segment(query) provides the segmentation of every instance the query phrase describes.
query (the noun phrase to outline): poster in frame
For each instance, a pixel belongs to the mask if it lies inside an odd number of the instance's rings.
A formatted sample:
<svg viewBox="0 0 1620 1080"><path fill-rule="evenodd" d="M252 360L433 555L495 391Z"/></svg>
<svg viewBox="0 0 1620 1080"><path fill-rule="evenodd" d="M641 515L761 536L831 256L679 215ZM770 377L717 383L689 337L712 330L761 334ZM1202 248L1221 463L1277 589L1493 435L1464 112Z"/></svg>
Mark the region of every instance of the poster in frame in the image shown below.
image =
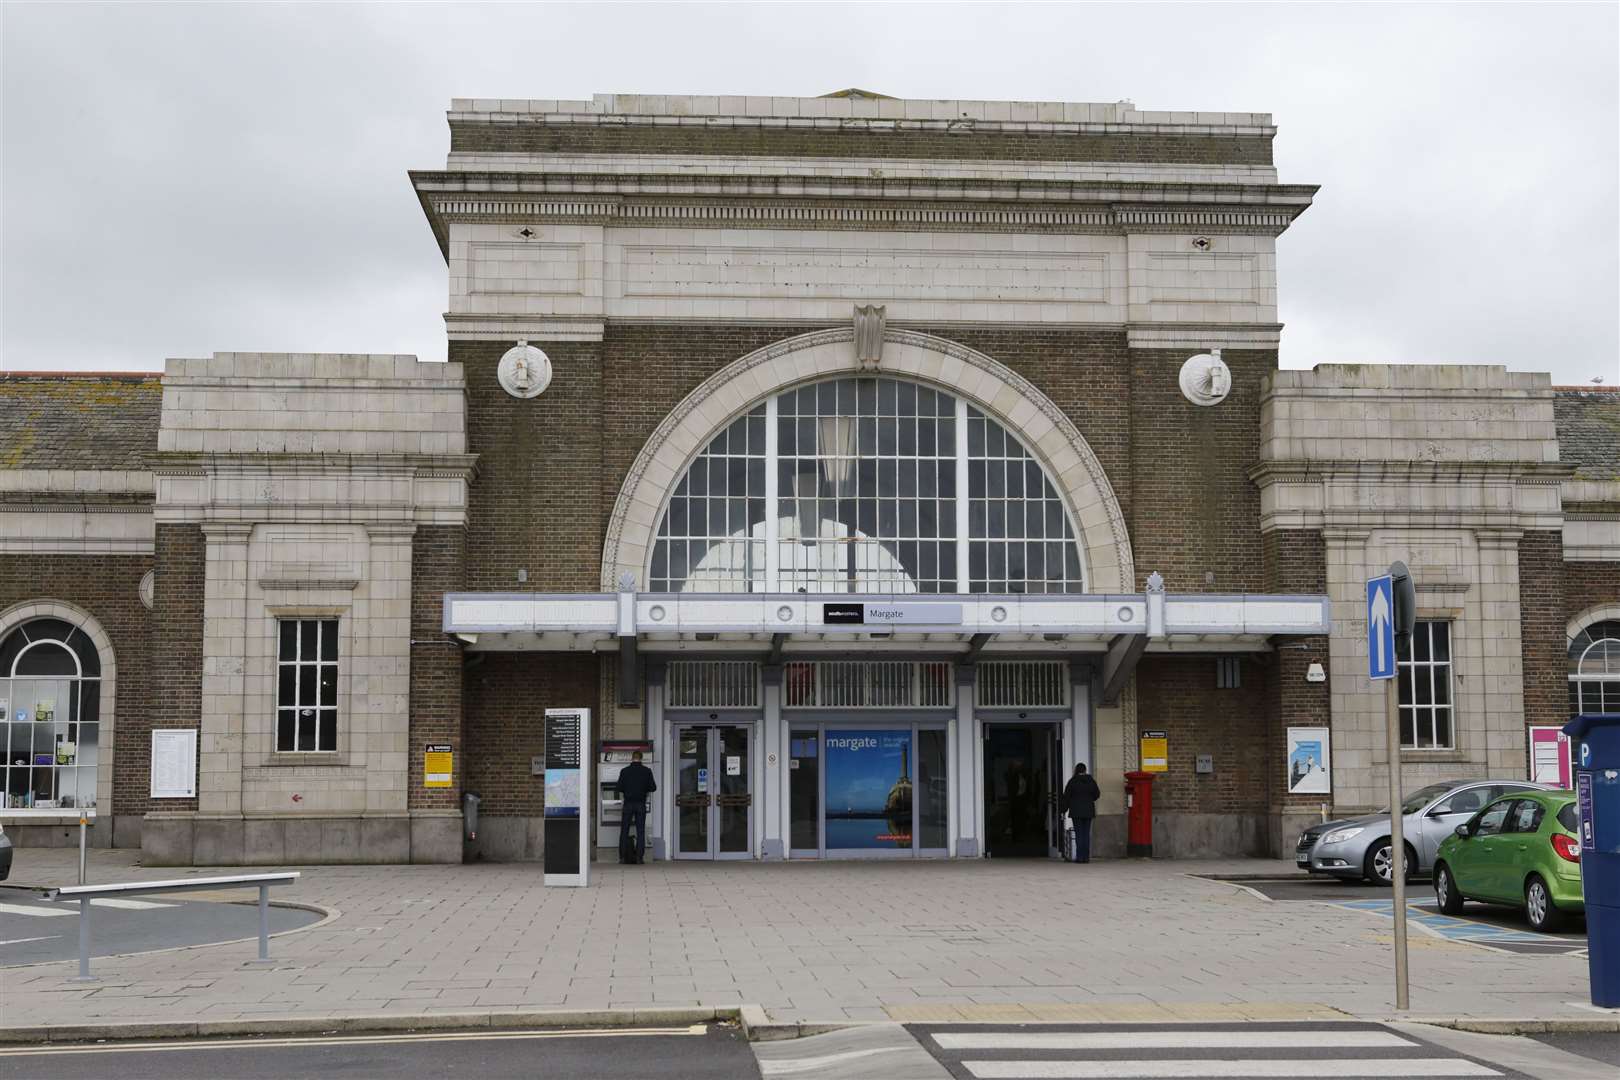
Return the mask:
<svg viewBox="0 0 1620 1080"><path fill-rule="evenodd" d="M1287 789L1290 794L1331 794L1331 749L1330 730L1326 727L1288 727L1287 732Z"/></svg>

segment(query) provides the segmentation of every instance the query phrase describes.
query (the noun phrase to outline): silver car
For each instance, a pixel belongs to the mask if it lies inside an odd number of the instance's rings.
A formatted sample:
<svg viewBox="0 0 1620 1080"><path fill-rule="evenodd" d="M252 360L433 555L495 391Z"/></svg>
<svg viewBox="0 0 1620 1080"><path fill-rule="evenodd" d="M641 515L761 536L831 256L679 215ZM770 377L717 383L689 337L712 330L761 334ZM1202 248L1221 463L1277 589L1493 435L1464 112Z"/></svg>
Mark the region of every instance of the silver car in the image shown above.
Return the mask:
<svg viewBox="0 0 1620 1080"><path fill-rule="evenodd" d="M1403 834L1407 851L1407 877L1426 875L1432 870L1438 845L1459 825L1487 803L1503 795L1526 790L1550 790L1552 786L1533 782L1477 779L1435 783L1413 792L1402 802ZM1391 884L1392 868L1388 809L1381 813L1323 823L1301 833L1296 849L1296 866L1312 873L1348 879L1364 879L1373 884Z"/></svg>

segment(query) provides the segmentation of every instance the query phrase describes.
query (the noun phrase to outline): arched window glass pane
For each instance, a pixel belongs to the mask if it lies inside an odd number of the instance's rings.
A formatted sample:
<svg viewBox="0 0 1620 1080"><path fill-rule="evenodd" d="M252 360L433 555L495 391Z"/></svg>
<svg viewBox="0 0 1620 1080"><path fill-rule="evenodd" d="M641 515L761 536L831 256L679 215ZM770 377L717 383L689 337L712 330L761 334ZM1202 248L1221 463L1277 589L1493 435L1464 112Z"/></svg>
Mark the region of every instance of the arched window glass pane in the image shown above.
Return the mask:
<svg viewBox="0 0 1620 1080"><path fill-rule="evenodd" d="M63 645L53 642L41 642L33 644L22 652L15 664L13 674L19 676L73 676L78 674L78 667L73 654Z"/></svg>
<svg viewBox="0 0 1620 1080"><path fill-rule="evenodd" d="M847 378L810 385L782 395L778 402L779 579L781 591L935 593L955 590L954 400L929 388L889 379Z"/></svg>
<svg viewBox="0 0 1620 1080"><path fill-rule="evenodd" d="M1611 620L1591 624L1572 638L1568 650L1570 676L1620 676L1620 621Z"/></svg>
<svg viewBox="0 0 1620 1080"><path fill-rule="evenodd" d="M1568 653L1569 663L1569 707L1573 714L1612 713L1620 712L1620 621L1611 620L1591 624L1571 639Z"/></svg>
<svg viewBox="0 0 1620 1080"><path fill-rule="evenodd" d="M4 717L0 717L0 774L0 809L56 809L95 805L100 743L99 728L100 660L92 640L82 631L61 619L37 619L14 628L0 643L0 676L13 676L0 684L1 698L9 697ZM90 678L79 678L81 667Z"/></svg>
<svg viewBox="0 0 1620 1080"><path fill-rule="evenodd" d="M647 576L652 591L799 591L813 593L1081 592L1084 586L1078 546L1067 509L1037 460L1000 423L941 390L887 377L843 377L787 390L735 421L700 453L672 491L660 523ZM958 476L966 472L968 491L958 492Z"/></svg>
<svg viewBox="0 0 1620 1080"><path fill-rule="evenodd" d="M765 588L765 407L761 405L728 426L701 452L671 495L660 529L648 578L651 591L743 592Z"/></svg>
<svg viewBox="0 0 1620 1080"><path fill-rule="evenodd" d="M1032 455L1010 432L975 408L967 408L969 460L970 591L996 593L1079 592L1084 587L1073 529L1058 493Z"/></svg>

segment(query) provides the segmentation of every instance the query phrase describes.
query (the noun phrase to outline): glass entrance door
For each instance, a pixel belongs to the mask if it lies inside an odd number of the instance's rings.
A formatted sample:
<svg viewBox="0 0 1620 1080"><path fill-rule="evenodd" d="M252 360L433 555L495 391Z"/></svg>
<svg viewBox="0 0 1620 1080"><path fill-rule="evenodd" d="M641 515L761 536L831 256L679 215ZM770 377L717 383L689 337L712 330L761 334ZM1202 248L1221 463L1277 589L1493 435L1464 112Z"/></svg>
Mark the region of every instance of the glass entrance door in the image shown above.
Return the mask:
<svg viewBox="0 0 1620 1080"><path fill-rule="evenodd" d="M750 728L739 725L680 726L676 732L676 858L738 859L751 857L752 812Z"/></svg>
<svg viewBox="0 0 1620 1080"><path fill-rule="evenodd" d="M987 854L992 857L1048 857L1062 850L1058 807L1061 789L1055 769L1061 769L1061 753L1054 724L986 723L984 729L984 787Z"/></svg>

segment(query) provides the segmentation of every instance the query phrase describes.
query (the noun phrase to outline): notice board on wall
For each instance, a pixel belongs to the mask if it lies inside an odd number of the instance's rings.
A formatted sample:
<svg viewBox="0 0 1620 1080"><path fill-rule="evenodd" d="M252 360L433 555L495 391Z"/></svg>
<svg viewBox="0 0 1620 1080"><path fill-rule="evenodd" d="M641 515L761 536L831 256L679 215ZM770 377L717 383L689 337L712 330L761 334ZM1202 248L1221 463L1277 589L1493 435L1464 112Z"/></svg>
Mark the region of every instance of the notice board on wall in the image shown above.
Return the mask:
<svg viewBox="0 0 1620 1080"><path fill-rule="evenodd" d="M197 751L198 730L194 729L155 729L151 733L150 780L150 798L190 798L196 796Z"/></svg>

